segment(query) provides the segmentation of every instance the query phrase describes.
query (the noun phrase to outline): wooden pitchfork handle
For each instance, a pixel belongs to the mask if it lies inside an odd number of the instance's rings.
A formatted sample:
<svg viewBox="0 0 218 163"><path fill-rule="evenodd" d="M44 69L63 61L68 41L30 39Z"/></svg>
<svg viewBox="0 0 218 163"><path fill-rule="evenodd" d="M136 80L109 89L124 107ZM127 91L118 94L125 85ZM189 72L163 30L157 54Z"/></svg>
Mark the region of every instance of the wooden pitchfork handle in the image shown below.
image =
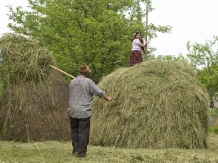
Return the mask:
<svg viewBox="0 0 218 163"><path fill-rule="evenodd" d="M51 67L56 70L58 70L58 71L63 73L68 76L72 78L76 78L75 77L71 75L60 69L52 65L48 65Z"/></svg>

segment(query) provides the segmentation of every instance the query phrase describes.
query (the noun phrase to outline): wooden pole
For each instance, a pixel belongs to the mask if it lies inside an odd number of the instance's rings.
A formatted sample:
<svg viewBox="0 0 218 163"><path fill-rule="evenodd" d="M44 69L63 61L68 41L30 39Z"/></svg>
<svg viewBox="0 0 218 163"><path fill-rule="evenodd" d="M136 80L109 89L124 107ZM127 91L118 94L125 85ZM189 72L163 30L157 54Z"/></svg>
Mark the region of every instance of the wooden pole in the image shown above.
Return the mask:
<svg viewBox="0 0 218 163"><path fill-rule="evenodd" d="M146 43L147 41L148 39L147 40L148 34L148 11L149 7L148 6L148 1L146 4L146 25L145 38ZM147 57L147 44L146 44L145 49L145 60L149 59Z"/></svg>
<svg viewBox="0 0 218 163"><path fill-rule="evenodd" d="M127 119L125 119L123 123L122 127L118 136L114 144L113 148L115 148L118 141L120 137L121 136L125 126Z"/></svg>
<svg viewBox="0 0 218 163"><path fill-rule="evenodd" d="M68 76L72 78L76 78L75 77L67 73L60 69L59 69L56 67L52 65L48 65L51 67L56 70L58 70L58 71L63 73Z"/></svg>
<svg viewBox="0 0 218 163"><path fill-rule="evenodd" d="M113 149L115 148L118 141L123 131L124 127L124 125L123 125L119 134L114 144Z"/></svg>

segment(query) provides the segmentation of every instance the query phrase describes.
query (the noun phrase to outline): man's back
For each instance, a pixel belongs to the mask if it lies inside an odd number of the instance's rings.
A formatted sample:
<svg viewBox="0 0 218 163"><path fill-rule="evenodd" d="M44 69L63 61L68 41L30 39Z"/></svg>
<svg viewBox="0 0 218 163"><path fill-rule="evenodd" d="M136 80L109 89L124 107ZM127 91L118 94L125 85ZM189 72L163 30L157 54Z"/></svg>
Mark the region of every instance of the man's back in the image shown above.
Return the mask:
<svg viewBox="0 0 218 163"><path fill-rule="evenodd" d="M69 85L70 90L69 93L69 104L68 113L70 117L79 118L86 118L90 116L91 116L91 110L93 98L93 95L96 95L102 98L104 94L104 92L96 86L94 82L90 79L82 75L79 75L79 76L71 81Z"/></svg>

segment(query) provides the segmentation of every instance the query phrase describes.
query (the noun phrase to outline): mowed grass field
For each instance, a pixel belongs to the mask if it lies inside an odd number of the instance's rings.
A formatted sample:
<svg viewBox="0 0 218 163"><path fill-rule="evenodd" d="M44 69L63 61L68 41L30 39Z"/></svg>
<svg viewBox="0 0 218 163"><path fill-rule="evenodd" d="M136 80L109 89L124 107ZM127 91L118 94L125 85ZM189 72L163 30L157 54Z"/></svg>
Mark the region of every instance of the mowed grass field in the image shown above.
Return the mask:
<svg viewBox="0 0 218 163"><path fill-rule="evenodd" d="M24 143L9 141L0 141L0 163L113 163L135 163L139 162L152 163L190 163L218 163L218 135L210 134L208 144L209 142L209 149L159 149L134 149L118 148L94 146L88 146L87 157L83 158L78 158L71 155L71 142L62 142L54 141L38 142Z"/></svg>

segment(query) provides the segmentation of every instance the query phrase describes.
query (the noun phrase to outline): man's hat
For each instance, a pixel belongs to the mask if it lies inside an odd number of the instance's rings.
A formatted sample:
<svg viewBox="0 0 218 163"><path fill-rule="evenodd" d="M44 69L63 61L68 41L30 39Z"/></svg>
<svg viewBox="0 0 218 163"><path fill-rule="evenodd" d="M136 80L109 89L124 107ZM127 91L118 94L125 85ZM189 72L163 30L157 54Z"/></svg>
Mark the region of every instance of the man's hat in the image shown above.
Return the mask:
<svg viewBox="0 0 218 163"><path fill-rule="evenodd" d="M87 73L91 72L91 71L87 65L86 64L82 64L78 70L79 72L83 73Z"/></svg>

